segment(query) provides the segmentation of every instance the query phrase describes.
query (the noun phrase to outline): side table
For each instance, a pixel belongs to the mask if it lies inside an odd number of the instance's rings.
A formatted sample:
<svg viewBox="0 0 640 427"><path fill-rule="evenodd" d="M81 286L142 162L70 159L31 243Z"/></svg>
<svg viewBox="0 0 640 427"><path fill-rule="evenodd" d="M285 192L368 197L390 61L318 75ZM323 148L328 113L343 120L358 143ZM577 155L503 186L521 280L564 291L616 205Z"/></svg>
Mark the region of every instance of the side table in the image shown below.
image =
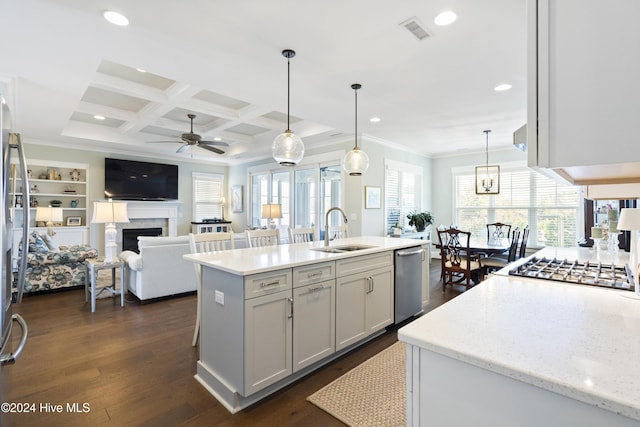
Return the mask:
<svg viewBox="0 0 640 427"><path fill-rule="evenodd" d="M91 293L91 311L95 313L95 307L96 297L104 291L107 291L114 295L120 295L121 302L121 306L124 307L124 262L119 260L111 263L104 263L104 260L93 258L95 259L87 259L85 262L86 269L85 280L85 301L88 301L89 295ZM111 270L112 276L111 285L103 286L97 286L98 272L101 270ZM116 283L116 269L120 268L120 288L117 290Z"/></svg>

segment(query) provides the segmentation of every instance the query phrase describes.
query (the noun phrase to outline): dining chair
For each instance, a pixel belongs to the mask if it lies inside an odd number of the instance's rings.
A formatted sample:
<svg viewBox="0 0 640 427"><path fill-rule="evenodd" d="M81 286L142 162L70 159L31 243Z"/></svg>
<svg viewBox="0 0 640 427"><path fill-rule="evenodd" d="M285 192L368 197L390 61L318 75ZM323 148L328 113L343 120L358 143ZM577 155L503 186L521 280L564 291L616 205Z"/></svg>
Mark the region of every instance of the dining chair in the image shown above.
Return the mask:
<svg viewBox="0 0 640 427"><path fill-rule="evenodd" d="M280 235L278 229L259 229L255 230L246 230L247 247L252 248L256 247L275 246L280 244Z"/></svg>
<svg viewBox="0 0 640 427"><path fill-rule="evenodd" d="M329 240L334 240L346 238L348 237L348 228L345 224L340 226L331 226L328 228L329 234Z"/></svg>
<svg viewBox="0 0 640 427"><path fill-rule="evenodd" d="M189 234L190 249L191 253L208 253L234 249L234 241L233 232L213 232L211 233ZM199 339L199 335L201 312L202 275L202 268L201 264L193 263L195 269L196 279L197 308L196 315L196 322L192 346L196 346Z"/></svg>
<svg viewBox="0 0 640 427"><path fill-rule="evenodd" d="M295 228L289 227L288 229L289 239L289 243L299 243L315 241L317 240L315 233L315 229L312 227L301 227Z"/></svg>
<svg viewBox="0 0 640 427"><path fill-rule="evenodd" d="M494 223L486 224L487 232L487 242L499 242L510 237L512 225L499 222Z"/></svg>
<svg viewBox="0 0 640 427"><path fill-rule="evenodd" d="M467 232L454 228L450 228L445 230L438 230L438 236L440 244L440 250L442 266L443 293L447 285L462 284L468 289L472 286L472 281L476 284L483 280L483 269L480 257L472 253L470 249L470 244L471 232Z"/></svg>
<svg viewBox="0 0 640 427"><path fill-rule="evenodd" d="M518 247L521 231L516 227L511 234L511 242L509 248L508 253L504 254L497 254L482 259L482 266L484 267L485 273L496 271L504 267L517 259L518 251Z"/></svg>
<svg viewBox="0 0 640 427"><path fill-rule="evenodd" d="M528 225L524 228L523 232L518 255L519 258L522 258L526 256L526 249L530 230Z"/></svg>

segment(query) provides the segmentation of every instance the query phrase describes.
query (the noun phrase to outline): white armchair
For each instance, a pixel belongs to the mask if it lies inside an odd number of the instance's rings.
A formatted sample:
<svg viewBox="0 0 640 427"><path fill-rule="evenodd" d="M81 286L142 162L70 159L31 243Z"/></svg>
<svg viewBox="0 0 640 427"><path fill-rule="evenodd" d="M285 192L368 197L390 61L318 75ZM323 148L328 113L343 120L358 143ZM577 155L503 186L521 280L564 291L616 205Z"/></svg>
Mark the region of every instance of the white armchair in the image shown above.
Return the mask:
<svg viewBox="0 0 640 427"><path fill-rule="evenodd" d="M142 236L138 238L139 254L132 251L125 251L120 254L120 258L125 262L125 282L128 289L141 300L145 300L184 293L196 291L196 280L192 263L183 259L183 255L190 253L189 236L167 237L146 237Z"/></svg>

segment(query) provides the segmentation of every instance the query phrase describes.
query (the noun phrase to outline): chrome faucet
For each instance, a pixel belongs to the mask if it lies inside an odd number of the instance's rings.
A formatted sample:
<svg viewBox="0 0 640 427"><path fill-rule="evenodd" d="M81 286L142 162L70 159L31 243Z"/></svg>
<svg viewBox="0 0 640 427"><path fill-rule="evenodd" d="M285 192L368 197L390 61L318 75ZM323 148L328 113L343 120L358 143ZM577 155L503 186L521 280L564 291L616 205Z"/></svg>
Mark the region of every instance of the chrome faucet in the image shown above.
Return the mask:
<svg viewBox="0 0 640 427"><path fill-rule="evenodd" d="M344 224L347 224L348 222L346 214L341 208L337 207L332 207L326 212L325 223L325 234L324 238L325 246L329 246L329 215L332 211L336 210L340 212L342 214L343 218Z"/></svg>

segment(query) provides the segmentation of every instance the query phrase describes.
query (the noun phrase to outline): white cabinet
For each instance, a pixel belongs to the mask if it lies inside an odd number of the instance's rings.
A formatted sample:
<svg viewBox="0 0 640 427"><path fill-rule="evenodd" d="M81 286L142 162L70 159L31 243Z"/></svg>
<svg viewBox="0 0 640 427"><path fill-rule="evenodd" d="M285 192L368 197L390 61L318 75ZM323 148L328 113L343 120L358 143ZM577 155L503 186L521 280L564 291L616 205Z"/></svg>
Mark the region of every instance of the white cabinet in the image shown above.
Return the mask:
<svg viewBox="0 0 640 427"><path fill-rule="evenodd" d="M292 288L292 276L290 268L272 272L257 274L246 277L244 281L245 292L244 317L244 395L250 395L292 374L292 321L293 311Z"/></svg>
<svg viewBox="0 0 640 427"><path fill-rule="evenodd" d="M425 252L425 256L423 256L422 265L422 307L423 309L427 307L430 299L429 295L430 289L430 263L431 257L430 253L431 247L431 243L426 243L421 246Z"/></svg>
<svg viewBox="0 0 640 427"><path fill-rule="evenodd" d="M394 295L393 252L362 256L336 261L337 278L336 283L336 350L340 350L365 338L371 334L393 323L394 315ZM346 272L354 274L343 274Z"/></svg>
<svg viewBox="0 0 640 427"><path fill-rule="evenodd" d="M290 289L251 299L245 301L245 381L244 394L249 395L290 375L292 370L292 294Z"/></svg>
<svg viewBox="0 0 640 427"><path fill-rule="evenodd" d="M294 305L293 326L293 372L296 372L330 355L335 352L335 262L328 262L293 269L293 279L294 283L293 296Z"/></svg>
<svg viewBox="0 0 640 427"><path fill-rule="evenodd" d="M640 177L640 147L637 130L637 113L640 109L640 54L630 46L640 38L640 27L636 22L640 12L640 3L636 0L594 0L587 2L580 0L529 0L528 5L528 100L527 135L529 166L553 169L569 181L579 184L637 182ZM614 169L606 166L618 163ZM604 19L608 15L616 19Z"/></svg>

